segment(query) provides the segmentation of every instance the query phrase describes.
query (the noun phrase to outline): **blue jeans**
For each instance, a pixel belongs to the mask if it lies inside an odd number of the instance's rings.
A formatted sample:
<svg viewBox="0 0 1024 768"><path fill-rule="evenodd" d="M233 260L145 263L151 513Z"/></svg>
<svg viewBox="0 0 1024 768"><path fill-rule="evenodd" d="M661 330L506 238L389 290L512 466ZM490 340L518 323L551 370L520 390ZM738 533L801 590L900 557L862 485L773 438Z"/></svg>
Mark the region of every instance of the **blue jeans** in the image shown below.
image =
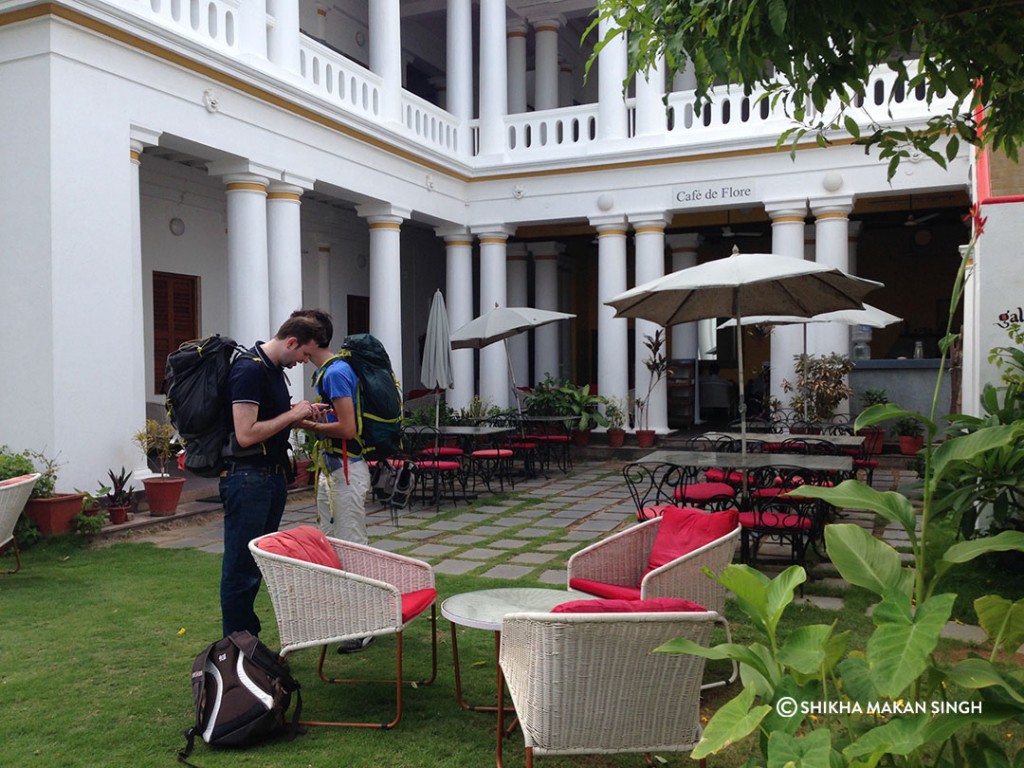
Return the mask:
<svg viewBox="0 0 1024 768"><path fill-rule="evenodd" d="M248 549L249 540L277 530L281 520L287 496L284 474L255 469L239 469L231 472L220 480L220 496L225 509L224 528L224 551L220 592L224 636L236 631L245 630L258 635L262 626L253 606L261 583L261 574Z"/></svg>

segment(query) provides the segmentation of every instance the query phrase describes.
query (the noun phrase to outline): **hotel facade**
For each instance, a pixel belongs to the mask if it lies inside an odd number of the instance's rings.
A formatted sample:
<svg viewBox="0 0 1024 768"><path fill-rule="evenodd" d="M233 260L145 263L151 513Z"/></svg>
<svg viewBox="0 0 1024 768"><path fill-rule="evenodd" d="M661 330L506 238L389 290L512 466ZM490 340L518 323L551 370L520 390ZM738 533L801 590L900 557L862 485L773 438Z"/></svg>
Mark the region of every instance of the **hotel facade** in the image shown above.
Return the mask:
<svg viewBox="0 0 1024 768"><path fill-rule="evenodd" d="M268 336L297 306L323 306L336 319L336 338L367 330L385 342L406 394L418 388L425 323L434 291L443 291L453 330L494 305L528 305L577 315L511 341L510 356L519 384L537 384L547 375L594 385L602 395L624 398L647 389L643 339L656 325L619 319L603 302L634 285L738 249L810 258L886 284L868 300L905 321L864 338L846 327L819 325L808 330L808 352L859 353L855 383L888 385L892 399L916 402L926 373L929 393L954 275L970 232L962 218L976 201L990 221L972 264L963 314L962 409L974 413L981 386L997 377L986 360L1024 304L1020 172L1013 163L963 150L943 169L924 157L909 157L888 180L885 164L837 130L822 147L811 136L794 147L777 145L792 121L767 101L723 85L704 109L694 109L692 77L651 71L622 88L628 67L623 37L606 46L584 76L599 29L581 41L594 5L583 0L94 0L43 2L0 0L0 352L0 444L61 454L61 487L88 487L111 466L145 467L129 438L162 406L161 383L165 355L184 340L220 331L247 346ZM669 357L693 362L694 377L714 359L728 376L751 378L770 362L770 392L779 398L803 342L800 328L751 331L746 370L738 371L730 338L711 321L671 327ZM454 351L455 385L446 398L455 409L477 397L496 406L513 405L503 347ZM875 72L855 120L916 127L945 106L897 83L893 72ZM650 425L663 433L674 424L665 383L652 397ZM289 372L294 397L305 396L309 371Z"/></svg>

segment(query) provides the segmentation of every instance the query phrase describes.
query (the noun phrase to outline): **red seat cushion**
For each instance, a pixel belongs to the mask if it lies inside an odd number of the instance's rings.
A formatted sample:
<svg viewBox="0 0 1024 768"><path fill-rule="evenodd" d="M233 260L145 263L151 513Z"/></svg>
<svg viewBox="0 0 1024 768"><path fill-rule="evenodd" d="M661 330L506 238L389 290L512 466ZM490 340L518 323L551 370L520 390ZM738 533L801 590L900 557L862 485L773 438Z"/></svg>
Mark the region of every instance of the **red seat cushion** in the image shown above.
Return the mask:
<svg viewBox="0 0 1024 768"><path fill-rule="evenodd" d="M678 501L701 503L724 497L735 497L735 489L727 483L721 482L707 482L687 485L674 491L674 498Z"/></svg>
<svg viewBox="0 0 1024 768"><path fill-rule="evenodd" d="M554 613L622 613L679 612L706 612L706 608L691 601L679 598L662 597L645 599L612 599L582 600L570 601L556 606L550 611Z"/></svg>
<svg viewBox="0 0 1024 768"><path fill-rule="evenodd" d="M301 526L291 529L275 533L261 539L257 545L259 549L271 553L289 557L302 561L343 570L342 565L335 551L321 530L312 526Z"/></svg>
<svg viewBox="0 0 1024 768"><path fill-rule="evenodd" d="M435 460L418 460L414 462L417 468L428 471L457 471L461 469L461 465L457 461Z"/></svg>
<svg viewBox="0 0 1024 768"><path fill-rule="evenodd" d="M706 470L705 475L706 480L710 482L719 483L724 482L732 484L741 484L743 481L743 473L738 470L730 470L728 471L716 468L711 468Z"/></svg>
<svg viewBox="0 0 1024 768"><path fill-rule="evenodd" d="M738 514L736 510L714 513L708 513L701 510L691 508L669 507L664 512L649 557L648 565L645 574L728 534L735 530L738 523Z"/></svg>
<svg viewBox="0 0 1024 768"><path fill-rule="evenodd" d="M569 588L578 591L604 598L615 599L640 599L641 592L639 587L631 587L614 585L585 579L574 578L569 580Z"/></svg>
<svg viewBox="0 0 1024 768"><path fill-rule="evenodd" d="M430 447L421 451L421 455L430 456L449 456L462 456L464 452L460 447L440 446L436 448Z"/></svg>
<svg viewBox="0 0 1024 768"><path fill-rule="evenodd" d="M402 623L406 624L421 613L433 603L437 595L436 589L429 588L402 594L401 598L402 618Z"/></svg>
<svg viewBox="0 0 1024 768"><path fill-rule="evenodd" d="M802 529L806 530L811 528L812 522L811 518L793 514L783 514L772 512L744 512L739 514L739 523L746 529L771 530L775 529L784 530Z"/></svg>
<svg viewBox="0 0 1024 768"><path fill-rule="evenodd" d="M472 457L477 458L494 458L510 458L514 453L508 449L482 449L471 452Z"/></svg>

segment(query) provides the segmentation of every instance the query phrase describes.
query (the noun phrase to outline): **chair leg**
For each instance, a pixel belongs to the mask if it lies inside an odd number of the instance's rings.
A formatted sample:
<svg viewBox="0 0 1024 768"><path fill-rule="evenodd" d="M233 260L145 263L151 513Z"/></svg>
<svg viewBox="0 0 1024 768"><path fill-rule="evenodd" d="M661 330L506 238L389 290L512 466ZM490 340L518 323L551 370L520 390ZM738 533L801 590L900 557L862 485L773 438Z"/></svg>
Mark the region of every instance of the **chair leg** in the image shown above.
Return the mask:
<svg viewBox="0 0 1024 768"><path fill-rule="evenodd" d="M21 568L20 550L17 544L16 539L12 539L11 542L15 555L16 561L16 567L12 570L7 570L0 572L4 574L13 574L18 572Z"/></svg>
<svg viewBox="0 0 1024 768"><path fill-rule="evenodd" d="M730 685L738 679L739 673L739 668L737 663L734 659L732 662L732 670L730 676L725 680L716 681L702 685L700 689L702 691L724 686ZM731 628L727 620L724 617L715 622L722 627L726 634L726 642L731 645L732 641Z"/></svg>
<svg viewBox="0 0 1024 768"><path fill-rule="evenodd" d="M396 715L389 723L371 722L312 721L302 721L301 725L312 726L370 728L385 730L393 729L399 722L402 715L403 685L407 684L415 686L432 684L436 678L437 668L436 605L431 605L430 629L431 641L431 674L429 678L415 681L403 681L403 632L396 633L396 675L394 679L383 680L334 678L327 677L323 672L328 646L322 647L317 669L320 679L325 682L342 684L357 683L394 683L396 687Z"/></svg>

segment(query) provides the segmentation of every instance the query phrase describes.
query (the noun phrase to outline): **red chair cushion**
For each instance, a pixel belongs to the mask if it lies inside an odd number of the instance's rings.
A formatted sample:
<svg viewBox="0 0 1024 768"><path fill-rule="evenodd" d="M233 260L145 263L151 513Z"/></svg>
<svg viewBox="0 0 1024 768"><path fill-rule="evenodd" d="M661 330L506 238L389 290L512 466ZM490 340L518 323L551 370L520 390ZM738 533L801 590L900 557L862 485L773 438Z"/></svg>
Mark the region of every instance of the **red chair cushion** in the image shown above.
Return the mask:
<svg viewBox="0 0 1024 768"><path fill-rule="evenodd" d="M645 574L734 531L738 523L738 513L735 509L717 513L708 513L701 510L691 508L669 507L664 512L649 557L648 565Z"/></svg>
<svg viewBox="0 0 1024 768"><path fill-rule="evenodd" d="M637 513L638 520L643 521L652 519L663 516L664 510L673 505L665 504L659 504L645 507Z"/></svg>
<svg viewBox="0 0 1024 768"><path fill-rule="evenodd" d="M24 475L15 477L0 481L0 487L3 487L20 483L24 482L33 478L33 474L26 474Z"/></svg>
<svg viewBox="0 0 1024 768"><path fill-rule="evenodd" d="M639 587L631 587L614 585L585 579L573 578L569 580L569 588L575 590L603 598L614 599L629 599L633 600L640 599L641 591Z"/></svg>
<svg viewBox="0 0 1024 768"><path fill-rule="evenodd" d="M465 453L460 447L440 446L436 448L430 447L421 451L421 455L428 456L461 456Z"/></svg>
<svg viewBox="0 0 1024 768"><path fill-rule="evenodd" d="M414 462L417 468L428 471L457 471L461 469L461 465L457 461L445 460L429 460L418 460Z"/></svg>
<svg viewBox="0 0 1024 768"><path fill-rule="evenodd" d="M636 599L607 599L589 600L585 599L567 602L556 606L550 611L553 613L630 613L637 612L641 613L658 612L705 612L707 608L682 598L662 598Z"/></svg>
<svg viewBox="0 0 1024 768"><path fill-rule="evenodd" d="M743 473L738 470L726 470L715 468L706 469L705 476L706 480L710 482L717 483L724 482L732 484L741 484L743 481Z"/></svg>
<svg viewBox="0 0 1024 768"><path fill-rule="evenodd" d="M513 453L510 449L482 449L481 450L473 451L471 456L475 458L495 459L498 458L508 458L512 457Z"/></svg>
<svg viewBox="0 0 1024 768"><path fill-rule="evenodd" d="M436 589L428 588L404 594L401 595L402 618L402 623L406 624L421 613L433 603L437 595Z"/></svg>
<svg viewBox="0 0 1024 768"><path fill-rule="evenodd" d="M802 529L806 530L811 528L812 522L811 518L793 514L783 514L772 512L744 512L739 514L739 523L745 528L763 530L785 530Z"/></svg>
<svg viewBox="0 0 1024 768"><path fill-rule="evenodd" d="M734 498L736 492L734 487L725 482L707 482L687 485L674 491L674 498L678 501L701 503L724 497Z"/></svg>
<svg viewBox="0 0 1024 768"><path fill-rule="evenodd" d="M343 570L342 565L335 551L321 530L312 526L301 526L291 529L275 533L261 539L257 545L263 551L337 569Z"/></svg>

